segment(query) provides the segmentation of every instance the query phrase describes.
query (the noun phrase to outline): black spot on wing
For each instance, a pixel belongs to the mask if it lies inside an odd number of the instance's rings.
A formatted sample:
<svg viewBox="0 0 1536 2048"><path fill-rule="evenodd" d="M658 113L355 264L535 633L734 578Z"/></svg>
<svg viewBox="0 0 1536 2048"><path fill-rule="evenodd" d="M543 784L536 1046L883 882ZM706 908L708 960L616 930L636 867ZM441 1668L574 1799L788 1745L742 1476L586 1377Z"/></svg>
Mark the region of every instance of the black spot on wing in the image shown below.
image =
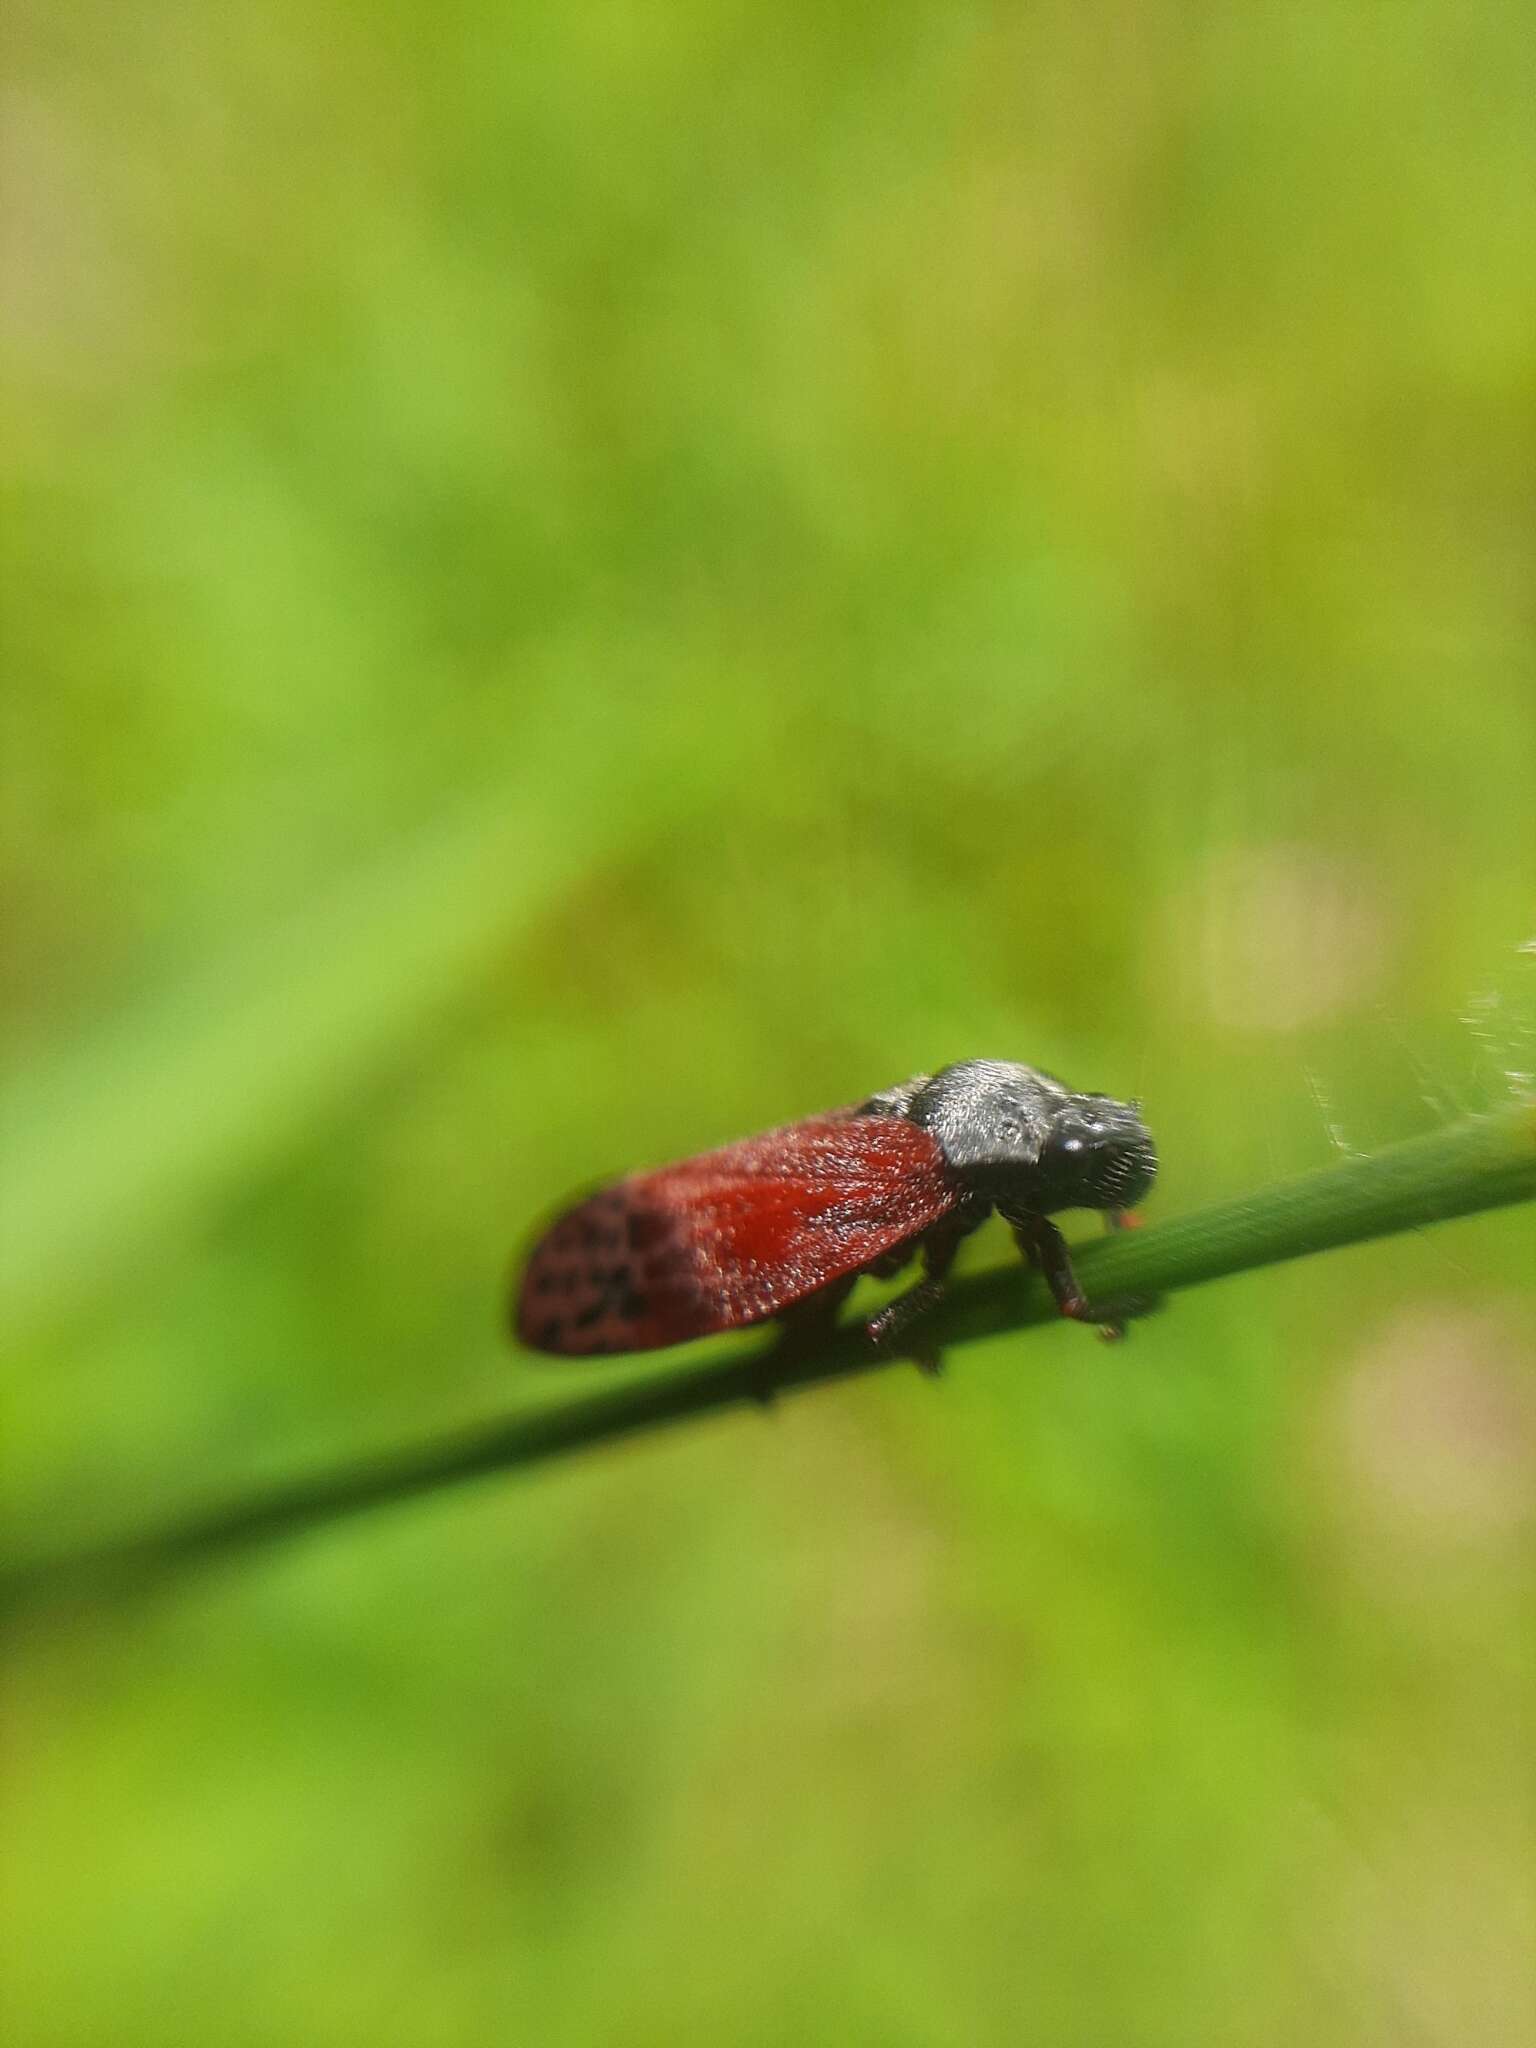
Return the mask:
<svg viewBox="0 0 1536 2048"><path fill-rule="evenodd" d="M630 1327L647 1311L648 1303L633 1263L626 1258L610 1264L594 1264L581 1275L580 1286L583 1304L575 1319L577 1328L590 1329L610 1318Z"/></svg>

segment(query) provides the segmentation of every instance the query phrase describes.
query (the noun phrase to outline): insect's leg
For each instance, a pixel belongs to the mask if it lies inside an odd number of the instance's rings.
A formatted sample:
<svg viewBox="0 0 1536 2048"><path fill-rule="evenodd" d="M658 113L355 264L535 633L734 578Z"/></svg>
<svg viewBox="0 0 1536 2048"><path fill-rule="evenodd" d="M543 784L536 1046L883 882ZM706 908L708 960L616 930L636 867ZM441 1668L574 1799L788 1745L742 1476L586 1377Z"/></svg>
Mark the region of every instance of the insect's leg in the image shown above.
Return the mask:
<svg viewBox="0 0 1536 2048"><path fill-rule="evenodd" d="M884 1254L872 1262L865 1270L869 1276L882 1279L892 1277L910 1263L916 1254L918 1247L916 1243L909 1243Z"/></svg>
<svg viewBox="0 0 1536 2048"><path fill-rule="evenodd" d="M1124 1335L1123 1323L1156 1307L1156 1297L1118 1297L1091 1304L1078 1283L1067 1243L1059 1229L1047 1217L1016 1215L1006 1217L1025 1260L1041 1271L1061 1315L1095 1326L1106 1341L1116 1341Z"/></svg>
<svg viewBox="0 0 1536 2048"><path fill-rule="evenodd" d="M986 1213L984 1208L961 1207L931 1229L923 1241L924 1278L876 1314L865 1324L866 1336L877 1349L890 1350L913 1323L938 1303L944 1293L947 1275L963 1238L975 1229ZM941 1368L940 1353L928 1346L914 1354L921 1371L936 1375Z"/></svg>
<svg viewBox="0 0 1536 2048"><path fill-rule="evenodd" d="M1100 1325L1099 1335L1107 1341L1114 1341L1123 1336L1125 1322L1156 1312L1162 1307L1164 1298L1161 1294L1152 1294L1114 1297L1107 1306L1114 1321ZM1104 1213L1105 1230L1110 1233L1143 1228L1144 1218L1135 1210L1111 1210Z"/></svg>
<svg viewBox="0 0 1536 2048"><path fill-rule="evenodd" d="M1008 1217L1018 1248L1030 1264L1042 1273L1061 1316L1097 1325L1102 1336L1111 1341L1124 1334L1113 1313L1091 1307L1076 1278L1068 1245L1058 1228L1045 1217Z"/></svg>
<svg viewBox="0 0 1536 2048"><path fill-rule="evenodd" d="M780 1311L775 1319L779 1332L779 1343L755 1356L751 1363L753 1397L764 1407L770 1406L787 1369L833 1333L841 1308L859 1278L856 1274L840 1278Z"/></svg>

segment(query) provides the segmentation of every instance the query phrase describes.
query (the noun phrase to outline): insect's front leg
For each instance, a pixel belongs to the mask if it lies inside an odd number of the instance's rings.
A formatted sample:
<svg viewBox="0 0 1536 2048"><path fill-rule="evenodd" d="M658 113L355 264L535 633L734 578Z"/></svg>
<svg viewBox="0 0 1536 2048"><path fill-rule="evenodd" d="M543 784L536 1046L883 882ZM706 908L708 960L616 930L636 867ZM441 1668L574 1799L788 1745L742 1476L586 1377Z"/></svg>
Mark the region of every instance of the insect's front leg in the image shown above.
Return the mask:
<svg viewBox="0 0 1536 2048"><path fill-rule="evenodd" d="M1104 1341L1116 1341L1124 1335L1124 1323L1150 1312L1159 1304L1155 1296L1121 1296L1090 1304L1078 1283L1067 1242L1056 1225L1044 1216L1003 1212L1024 1258L1042 1272L1060 1315L1095 1326ZM1125 1227L1123 1212L1116 1212L1111 1228Z"/></svg>
<svg viewBox="0 0 1536 2048"><path fill-rule="evenodd" d="M1123 1323L1155 1312L1163 1306L1164 1298L1161 1294L1151 1294L1114 1297L1109 1305L1116 1322L1101 1327L1100 1334L1109 1342L1124 1336ZM1107 1234L1143 1228L1144 1220L1138 1211L1127 1209L1104 1211L1104 1226Z"/></svg>
<svg viewBox="0 0 1536 2048"><path fill-rule="evenodd" d="M891 1350L913 1323L935 1306L944 1294L947 1277L961 1242L986 1217L986 1205L965 1203L929 1230L923 1241L924 1278L868 1320L865 1326L866 1336L877 1349ZM937 1350L927 1346L913 1354L921 1370L935 1376L941 1368L941 1357Z"/></svg>

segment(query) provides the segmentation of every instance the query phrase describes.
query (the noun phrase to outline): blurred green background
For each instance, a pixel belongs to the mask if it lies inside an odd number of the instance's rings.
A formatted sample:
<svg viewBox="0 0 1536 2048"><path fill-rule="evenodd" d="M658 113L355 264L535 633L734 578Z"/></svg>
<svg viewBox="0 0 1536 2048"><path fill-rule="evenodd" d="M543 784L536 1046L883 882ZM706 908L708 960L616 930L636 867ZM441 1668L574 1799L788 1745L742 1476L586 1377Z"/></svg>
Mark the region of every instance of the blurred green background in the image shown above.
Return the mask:
<svg viewBox="0 0 1536 2048"><path fill-rule="evenodd" d="M1167 1214L1502 1099L1535 1066L1536 672L1536 172L1529 17L1509 0L1377 6L411 6L22 5L9 33L4 571L6 1521L13 1555L624 1377L519 1358L500 1333L508 1261L552 1200L608 1171L682 1155L968 1054L1023 1058L1147 1103ZM1512 2044L1536 2032L1535 1310L1528 1211L1481 1219L1191 1293L1116 1351L1059 1328L964 1351L937 1387L904 1370L342 1525L109 1612L40 1612L8 1641L3 2020L15 2048L673 2044Z"/></svg>

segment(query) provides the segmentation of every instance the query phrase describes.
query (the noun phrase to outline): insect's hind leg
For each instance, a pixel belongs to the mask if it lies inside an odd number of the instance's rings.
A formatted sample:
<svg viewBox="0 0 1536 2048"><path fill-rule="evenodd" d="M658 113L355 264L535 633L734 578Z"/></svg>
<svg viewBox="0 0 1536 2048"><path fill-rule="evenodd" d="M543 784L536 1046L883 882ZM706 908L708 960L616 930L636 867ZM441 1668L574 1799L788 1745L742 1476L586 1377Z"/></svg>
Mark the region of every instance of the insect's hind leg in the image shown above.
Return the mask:
<svg viewBox="0 0 1536 2048"><path fill-rule="evenodd" d="M961 1209L931 1228L923 1242L924 1278L868 1320L865 1326L867 1339L880 1351L893 1350L906 1331L942 1299L950 1270L961 1242L983 1219L986 1210ZM913 1356L921 1371L936 1376L942 1368L942 1357L936 1346L926 1345L914 1350Z"/></svg>
<svg viewBox="0 0 1536 2048"><path fill-rule="evenodd" d="M842 1306L857 1282L857 1273L837 1279L779 1311L774 1320L780 1337L774 1347L758 1354L752 1362L753 1396L763 1407L771 1406L778 1388L795 1362L815 1351L835 1330Z"/></svg>

